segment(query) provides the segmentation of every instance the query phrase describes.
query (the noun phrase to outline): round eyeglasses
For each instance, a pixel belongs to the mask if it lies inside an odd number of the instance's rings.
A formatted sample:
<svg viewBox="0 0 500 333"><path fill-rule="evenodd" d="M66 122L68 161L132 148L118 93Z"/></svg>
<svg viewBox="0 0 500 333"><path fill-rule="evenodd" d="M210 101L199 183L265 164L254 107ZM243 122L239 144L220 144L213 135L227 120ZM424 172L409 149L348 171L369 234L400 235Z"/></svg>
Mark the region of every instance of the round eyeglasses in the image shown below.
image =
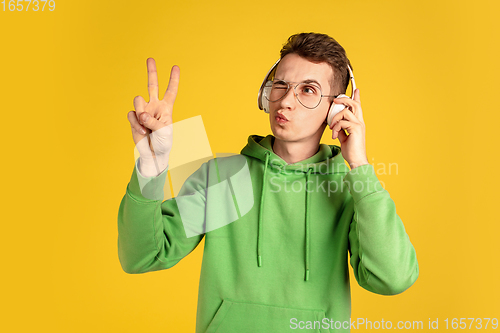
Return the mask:
<svg viewBox="0 0 500 333"><path fill-rule="evenodd" d="M320 87L315 82L306 81L293 85L292 82L276 79L275 80L267 82L264 89L264 97L270 102L276 102L285 97L292 86L294 87L294 94L301 105L309 109L315 109L321 102L322 97L338 97L333 95L323 95Z"/></svg>

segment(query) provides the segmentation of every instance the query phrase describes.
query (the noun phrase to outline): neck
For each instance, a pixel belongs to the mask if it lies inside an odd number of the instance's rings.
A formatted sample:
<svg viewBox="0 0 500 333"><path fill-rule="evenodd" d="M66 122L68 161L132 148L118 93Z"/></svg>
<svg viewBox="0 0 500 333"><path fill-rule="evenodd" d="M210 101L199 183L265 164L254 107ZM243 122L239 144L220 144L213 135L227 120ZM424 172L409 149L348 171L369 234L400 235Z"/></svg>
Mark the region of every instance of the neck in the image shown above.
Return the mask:
<svg viewBox="0 0 500 333"><path fill-rule="evenodd" d="M288 164L293 164L307 159L313 156L318 152L320 139L318 139L307 141L301 141L291 142L279 140L278 138L275 138L274 143L272 147L275 154L282 158Z"/></svg>

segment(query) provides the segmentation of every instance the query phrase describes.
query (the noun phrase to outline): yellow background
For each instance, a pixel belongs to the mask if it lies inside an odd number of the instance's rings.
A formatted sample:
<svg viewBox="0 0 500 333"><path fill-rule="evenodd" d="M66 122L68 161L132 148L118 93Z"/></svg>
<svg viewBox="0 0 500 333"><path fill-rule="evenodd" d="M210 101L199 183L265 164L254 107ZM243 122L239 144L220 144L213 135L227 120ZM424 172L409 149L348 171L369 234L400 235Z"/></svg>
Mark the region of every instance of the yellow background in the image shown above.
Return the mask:
<svg viewBox="0 0 500 333"><path fill-rule="evenodd" d="M440 319L440 331L444 331L444 318L500 317L499 257L498 176L499 73L499 1L245 1L78 1L56 0L56 11L0 12L0 88L3 119L1 250L2 302L0 329L5 332L194 332L202 246L170 270L132 276L122 272L117 255L117 209L132 173L134 145L126 116L136 95L147 97L146 57L156 58L162 95L166 87L170 68L175 63L181 67L181 81L174 111L174 122L201 115L213 152L240 152L250 134L270 134L268 116L257 108L257 91L268 69L278 57L280 48L290 34L306 31L323 32L335 37L347 50L360 91L366 127L367 155L377 171L378 163L398 163L398 174L379 174L394 201L417 252L420 268L419 280L405 293L392 297L371 294L352 282L352 317L391 321ZM340 143L330 140L326 131L324 143Z"/></svg>

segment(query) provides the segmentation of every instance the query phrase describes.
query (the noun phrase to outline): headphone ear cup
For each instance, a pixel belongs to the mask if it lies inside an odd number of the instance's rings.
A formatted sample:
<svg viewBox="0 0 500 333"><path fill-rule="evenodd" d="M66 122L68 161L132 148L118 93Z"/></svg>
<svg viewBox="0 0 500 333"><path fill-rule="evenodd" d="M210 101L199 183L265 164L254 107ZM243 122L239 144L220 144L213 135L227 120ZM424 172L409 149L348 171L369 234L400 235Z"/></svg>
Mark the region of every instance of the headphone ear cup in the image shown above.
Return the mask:
<svg viewBox="0 0 500 333"><path fill-rule="evenodd" d="M332 103L332 104L328 113L327 118L327 122L328 126L330 126L332 122L333 117L338 113L345 109L345 105L343 104L338 104ZM337 96L337 98L348 97L347 95L342 95L344 94Z"/></svg>
<svg viewBox="0 0 500 333"><path fill-rule="evenodd" d="M265 113L270 113L269 106L269 102L268 100L264 98L263 101L262 106L263 104L263 109Z"/></svg>
<svg viewBox="0 0 500 333"><path fill-rule="evenodd" d="M269 96L270 91L272 86L272 79L276 70L277 66L281 59L278 59L268 72L259 90L258 101L258 102L259 109L263 109L266 113L270 112L269 104L269 100L265 97Z"/></svg>
<svg viewBox="0 0 500 333"><path fill-rule="evenodd" d="M270 110L268 97L270 93L272 86L272 81L267 81L266 85L264 86L262 95L261 96L261 104L265 113L270 113Z"/></svg>

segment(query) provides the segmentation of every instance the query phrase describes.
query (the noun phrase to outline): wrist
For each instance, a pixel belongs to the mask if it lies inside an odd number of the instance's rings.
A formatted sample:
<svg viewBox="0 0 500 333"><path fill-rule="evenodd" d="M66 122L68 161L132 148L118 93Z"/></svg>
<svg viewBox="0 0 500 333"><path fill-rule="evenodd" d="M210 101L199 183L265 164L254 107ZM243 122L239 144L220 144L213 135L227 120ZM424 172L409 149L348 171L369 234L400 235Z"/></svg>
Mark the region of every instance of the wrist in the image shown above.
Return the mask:
<svg viewBox="0 0 500 333"><path fill-rule="evenodd" d="M145 177L156 177L166 169L168 165L169 160L168 155L161 155L157 157L153 156L141 157L139 159L139 170L141 174Z"/></svg>
<svg viewBox="0 0 500 333"><path fill-rule="evenodd" d="M151 152L151 154L145 154L139 155L140 160L149 163L149 162L153 163L156 161L164 161L169 159L169 153L171 151L167 151L169 152L158 153Z"/></svg>
<svg viewBox="0 0 500 333"><path fill-rule="evenodd" d="M349 167L350 165L351 170L357 167L364 165L369 164L367 160L363 160L365 161L353 162L349 162Z"/></svg>

